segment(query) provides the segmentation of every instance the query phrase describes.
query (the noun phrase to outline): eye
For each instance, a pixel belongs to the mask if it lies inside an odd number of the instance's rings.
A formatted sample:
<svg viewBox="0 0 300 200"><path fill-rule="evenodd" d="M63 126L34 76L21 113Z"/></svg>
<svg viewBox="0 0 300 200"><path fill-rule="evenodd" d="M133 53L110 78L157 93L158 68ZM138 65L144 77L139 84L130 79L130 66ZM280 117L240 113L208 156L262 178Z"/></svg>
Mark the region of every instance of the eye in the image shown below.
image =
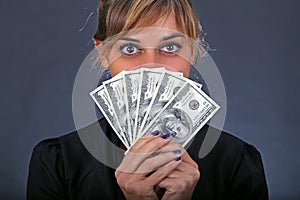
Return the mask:
<svg viewBox="0 0 300 200"><path fill-rule="evenodd" d="M141 52L141 50L137 45L131 44L123 44L125 45L121 45L120 48L121 53L126 56L132 56L137 54Z"/></svg>
<svg viewBox="0 0 300 200"><path fill-rule="evenodd" d="M175 42L173 42L165 44L160 47L160 51L167 54L173 54L177 52L181 49L182 46L179 44Z"/></svg>

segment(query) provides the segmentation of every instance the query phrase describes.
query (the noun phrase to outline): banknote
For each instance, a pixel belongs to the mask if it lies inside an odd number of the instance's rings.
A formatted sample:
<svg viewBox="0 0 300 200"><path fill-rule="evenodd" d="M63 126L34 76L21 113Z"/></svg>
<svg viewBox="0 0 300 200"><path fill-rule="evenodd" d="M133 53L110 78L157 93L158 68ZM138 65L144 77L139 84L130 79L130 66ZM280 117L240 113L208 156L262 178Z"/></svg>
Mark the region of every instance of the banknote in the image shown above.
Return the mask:
<svg viewBox="0 0 300 200"><path fill-rule="evenodd" d="M189 80L177 74L166 71L163 75L161 79L159 81L158 86L153 93L154 98L152 98L150 103L148 103L149 105L144 116L144 118L141 125L140 132L138 133L139 137L142 129L147 126L150 122L161 110L181 87Z"/></svg>
<svg viewBox="0 0 300 200"><path fill-rule="evenodd" d="M125 103L126 107L126 115L128 127L128 132L131 133L131 140L134 141L135 139L134 135L132 130L134 130L135 122L137 114L137 104L138 94L141 84L141 79L142 69L138 69L138 70L124 72L123 74L124 98Z"/></svg>
<svg viewBox="0 0 300 200"><path fill-rule="evenodd" d="M121 128L122 132L125 136L125 137L130 144L132 143L130 130L128 126L126 115L126 102L124 101L123 72L117 76L111 79L104 82L103 83L104 89L107 94L108 94L111 106L111 108L118 121Z"/></svg>
<svg viewBox="0 0 300 200"><path fill-rule="evenodd" d="M135 127L133 131L134 137L137 138L137 136L140 130L145 114L146 113L150 103L155 94L155 91L161 78L165 72L165 68L145 68L142 70L141 79L141 87L138 94L137 106L137 110L138 110L135 123Z"/></svg>
<svg viewBox="0 0 300 200"><path fill-rule="evenodd" d="M202 85L184 77L182 73L167 70L164 68L141 68L137 70L125 71L102 83L104 84L89 93L114 131L127 149L139 138L146 134L155 130L159 130L163 134L168 134L172 135L173 141L185 146L203 126L217 111L220 107L209 97L201 90Z"/></svg>
<svg viewBox="0 0 300 200"><path fill-rule="evenodd" d="M194 84L191 84L188 80L178 91L163 108L154 118L149 124L143 131L141 135L158 130L163 134L170 134L172 137L172 141L176 142L182 145L183 147L189 143L189 142L197 133L217 111L221 107L209 97Z"/></svg>
<svg viewBox="0 0 300 200"><path fill-rule="evenodd" d="M200 89L202 89L202 84L201 84L197 82L191 81L193 80L187 79L192 82Z"/></svg>
<svg viewBox="0 0 300 200"><path fill-rule="evenodd" d="M103 85L102 85L91 92L90 91L90 95L102 113L107 120L110 125L116 134L122 142L128 149L130 145L124 136L124 134L123 134L120 126L117 119L113 112L112 107L112 106L110 103L108 96L105 92L104 87Z"/></svg>

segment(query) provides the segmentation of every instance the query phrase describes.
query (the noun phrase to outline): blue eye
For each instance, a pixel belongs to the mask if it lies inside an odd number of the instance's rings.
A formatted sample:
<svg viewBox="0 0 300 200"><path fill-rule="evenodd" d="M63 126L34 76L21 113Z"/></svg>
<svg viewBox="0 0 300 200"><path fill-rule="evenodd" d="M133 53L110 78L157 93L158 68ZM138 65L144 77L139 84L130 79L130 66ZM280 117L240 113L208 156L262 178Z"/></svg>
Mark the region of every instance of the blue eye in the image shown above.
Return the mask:
<svg viewBox="0 0 300 200"><path fill-rule="evenodd" d="M160 51L167 54L173 54L179 51L182 47L181 45L175 42L173 42L165 44L160 47Z"/></svg>
<svg viewBox="0 0 300 200"><path fill-rule="evenodd" d="M141 52L141 49L137 46L133 44L125 44L120 46L120 50L122 54L128 56L132 56L137 54Z"/></svg>

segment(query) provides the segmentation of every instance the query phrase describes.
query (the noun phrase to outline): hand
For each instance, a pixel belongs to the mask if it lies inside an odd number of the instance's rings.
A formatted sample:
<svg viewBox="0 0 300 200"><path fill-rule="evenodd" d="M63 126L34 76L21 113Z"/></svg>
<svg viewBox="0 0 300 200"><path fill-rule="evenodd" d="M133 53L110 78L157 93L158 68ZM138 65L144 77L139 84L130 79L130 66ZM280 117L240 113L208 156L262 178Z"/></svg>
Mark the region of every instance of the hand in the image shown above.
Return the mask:
<svg viewBox="0 0 300 200"><path fill-rule="evenodd" d="M169 144L169 145L162 148L162 151L167 151L170 149L175 149L173 148L179 149L183 152L184 152L181 157L182 157L182 162L165 178L158 184L159 189L160 188L165 188L165 192L162 198L162 200L166 200L170 199L175 200L182 200L191 199L195 187L200 177L200 173L198 169L198 165L196 164L185 150L177 144ZM172 146L177 146L175 147L170 147Z"/></svg>
<svg viewBox="0 0 300 200"><path fill-rule="evenodd" d="M178 167L181 162L180 158L183 152L182 151L178 151L177 146L171 146L167 149L164 150L164 153L159 153L153 157L153 155L157 150L169 145L171 141L171 137L164 138L160 137L160 134L155 134L153 135L148 135L141 138L134 144L124 158L122 162L115 172L115 176L120 187L126 198L127 199L158 199L157 191L155 190L155 186L159 183Z"/></svg>

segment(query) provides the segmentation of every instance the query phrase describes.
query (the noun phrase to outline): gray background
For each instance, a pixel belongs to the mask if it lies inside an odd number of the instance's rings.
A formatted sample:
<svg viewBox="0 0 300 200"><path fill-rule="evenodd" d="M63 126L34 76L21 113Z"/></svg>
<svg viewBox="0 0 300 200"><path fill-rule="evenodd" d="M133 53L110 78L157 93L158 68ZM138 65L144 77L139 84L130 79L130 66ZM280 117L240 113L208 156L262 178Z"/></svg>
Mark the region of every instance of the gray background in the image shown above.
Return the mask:
<svg viewBox="0 0 300 200"><path fill-rule="evenodd" d="M206 39L215 51L209 52L220 69L225 85L228 99L228 108L225 129L248 142L254 144L261 151L267 175L271 199L299 199L300 160L298 154L300 149L299 140L299 108L298 99L300 95L297 88L300 82L299 53L299 20L300 0L253 0L249 1L231 0L222 1L212 0L194 1L194 5L206 33ZM80 31L91 12L95 11L98 4L97 0L80 1L76 0L29 0L25 1L9 0L0 0L0 22L1 92L1 138L0 153L1 157L0 172L0 199L24 199L25 193L28 165L33 146L42 139L61 135L69 132L74 129L72 114L72 89L76 74L81 63L93 47L92 38L96 28L96 14L92 15L85 28Z"/></svg>

